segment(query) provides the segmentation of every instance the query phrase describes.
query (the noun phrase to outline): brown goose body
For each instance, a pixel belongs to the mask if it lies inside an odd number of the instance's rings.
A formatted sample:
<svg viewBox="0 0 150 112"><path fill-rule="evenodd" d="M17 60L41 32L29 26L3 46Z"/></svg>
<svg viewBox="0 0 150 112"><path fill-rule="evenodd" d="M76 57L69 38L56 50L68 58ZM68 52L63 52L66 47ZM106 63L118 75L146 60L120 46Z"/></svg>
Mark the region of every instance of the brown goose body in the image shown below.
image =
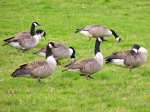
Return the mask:
<svg viewBox="0 0 150 112"><path fill-rule="evenodd" d="M147 61L147 50L145 48L141 48L144 49L144 52L140 52L140 50L136 52L135 53L132 49L130 50L123 51L114 53L111 55L105 58L107 63L112 63L120 65L124 65L130 68L134 68L139 66L143 64Z"/></svg>
<svg viewBox="0 0 150 112"><path fill-rule="evenodd" d="M42 30L36 30L36 34L32 36L32 35L27 32L21 33L19 33L16 37L7 39L5 40L4 41L8 44L16 48L23 49L30 49L35 47L39 42L42 37L45 36L46 33Z"/></svg>
<svg viewBox="0 0 150 112"><path fill-rule="evenodd" d="M66 66L69 71L78 71L82 74L86 75L90 75L95 73L100 70L101 70L102 67L100 63L97 62L99 61L94 59L96 58L91 58L89 59L79 60L74 62L67 66Z"/></svg>
<svg viewBox="0 0 150 112"><path fill-rule="evenodd" d="M64 44L60 43L54 43L54 46L56 46L52 48L52 52L54 57L55 57L56 60L58 60L71 57L72 53L71 55L70 50L71 48ZM46 48L42 48L35 53L41 56L45 56L46 50Z"/></svg>
<svg viewBox="0 0 150 112"><path fill-rule="evenodd" d="M14 71L11 75L13 76L11 77L17 77L22 76L26 75L24 76L28 75L34 78L36 78L40 80L40 79L45 78L51 75L52 75L52 74L55 70L57 66L56 60L55 59L52 54L51 49L51 47L49 47L49 43L46 50L46 54L47 60L45 61L38 61L26 64L21 65L21 66Z"/></svg>
<svg viewBox="0 0 150 112"><path fill-rule="evenodd" d="M91 75L97 72L102 69L103 63L103 56L100 51L99 48L100 44L100 40L98 39L96 39L95 48L95 57L87 59L80 60L73 62L68 65L64 66L66 67L66 70L71 71L78 71L83 75L84 75L88 78L92 78Z"/></svg>
<svg viewBox="0 0 150 112"><path fill-rule="evenodd" d="M106 40L104 38L110 37L110 36L114 35L116 40L119 42L121 41L121 37L120 39L119 37L115 31L106 27L105 27L101 25L89 25L85 27L80 29L77 29L76 33L79 32L84 35L90 38L98 38L98 37L102 39L102 40Z"/></svg>

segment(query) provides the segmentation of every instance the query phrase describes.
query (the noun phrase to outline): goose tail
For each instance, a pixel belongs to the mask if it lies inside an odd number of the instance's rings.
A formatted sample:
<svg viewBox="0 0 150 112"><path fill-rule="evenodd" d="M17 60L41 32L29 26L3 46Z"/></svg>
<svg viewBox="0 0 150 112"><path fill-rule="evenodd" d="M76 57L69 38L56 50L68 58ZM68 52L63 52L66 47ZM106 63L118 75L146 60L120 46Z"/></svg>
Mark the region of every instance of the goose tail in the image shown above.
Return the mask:
<svg viewBox="0 0 150 112"><path fill-rule="evenodd" d="M31 74L30 73L30 71L23 66L21 66L21 67L15 70L11 75L13 77L17 77L27 75Z"/></svg>
<svg viewBox="0 0 150 112"><path fill-rule="evenodd" d="M75 33L77 33L81 31L81 29L76 29Z"/></svg>

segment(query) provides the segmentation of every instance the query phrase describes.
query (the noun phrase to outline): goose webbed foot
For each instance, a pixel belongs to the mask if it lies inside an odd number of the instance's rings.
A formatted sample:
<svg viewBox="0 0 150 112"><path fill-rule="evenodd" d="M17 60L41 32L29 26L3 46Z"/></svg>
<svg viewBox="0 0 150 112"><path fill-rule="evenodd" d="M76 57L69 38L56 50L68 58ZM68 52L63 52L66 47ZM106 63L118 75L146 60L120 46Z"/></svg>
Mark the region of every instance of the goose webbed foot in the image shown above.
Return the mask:
<svg viewBox="0 0 150 112"><path fill-rule="evenodd" d="M86 75L86 79L90 80L88 79L95 79L90 75Z"/></svg>
<svg viewBox="0 0 150 112"><path fill-rule="evenodd" d="M91 37L89 37L89 41L91 41Z"/></svg>
<svg viewBox="0 0 150 112"><path fill-rule="evenodd" d="M38 82L41 83L41 78L38 78Z"/></svg>

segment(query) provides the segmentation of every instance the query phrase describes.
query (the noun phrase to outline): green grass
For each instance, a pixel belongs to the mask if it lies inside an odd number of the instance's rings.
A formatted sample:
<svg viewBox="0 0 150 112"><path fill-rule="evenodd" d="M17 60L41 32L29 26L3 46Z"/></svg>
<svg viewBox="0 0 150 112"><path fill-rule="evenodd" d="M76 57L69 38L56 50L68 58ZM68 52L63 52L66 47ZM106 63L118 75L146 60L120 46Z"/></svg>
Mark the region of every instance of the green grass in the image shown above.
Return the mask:
<svg viewBox="0 0 150 112"><path fill-rule="evenodd" d="M77 50L77 55L78 59L93 56L93 52L94 40L88 41L88 39L79 34L74 34L75 29L90 24L101 24L114 29L121 35L123 39L122 43L117 44L113 38L109 38L108 42L102 44L102 51L104 56L108 55L112 52L130 48L133 43L138 43L150 50L150 14L149 16L150 8L150 2L146 0L75 0L11 0L0 0L0 44L3 45L3 39L12 36L18 32L28 30L32 21L37 21L42 24L41 28L47 30L47 39L42 41L37 47L27 53L23 53L9 46L1 46L0 49L0 112L150 112L150 60L144 65L139 68L135 69L131 72L124 68L113 65L104 65L103 70L93 75L95 79L93 80L87 80L83 77L80 77L78 73L65 72L61 72L62 68L58 67L57 71L50 77L43 80L40 85L36 80L29 78L18 78L14 79L10 77L10 74L21 64L33 61L34 60L38 60L45 59L32 54L36 50L46 45L47 41L57 41L64 42L69 45L74 46Z"/></svg>

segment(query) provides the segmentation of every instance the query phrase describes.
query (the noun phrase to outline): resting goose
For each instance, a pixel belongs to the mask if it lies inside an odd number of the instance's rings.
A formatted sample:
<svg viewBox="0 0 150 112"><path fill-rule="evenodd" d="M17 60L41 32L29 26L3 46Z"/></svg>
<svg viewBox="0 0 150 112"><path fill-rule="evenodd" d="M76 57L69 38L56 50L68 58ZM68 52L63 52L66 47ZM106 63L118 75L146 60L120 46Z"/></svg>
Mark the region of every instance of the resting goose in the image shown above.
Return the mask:
<svg viewBox="0 0 150 112"><path fill-rule="evenodd" d="M148 51L143 47L139 46L141 45L135 44L133 45L131 50L122 51L113 53L113 54L105 58L107 64L108 63L113 63L119 65L124 65L128 67L130 69L137 67L145 63L147 60Z"/></svg>
<svg viewBox="0 0 150 112"><path fill-rule="evenodd" d="M13 39L22 38L23 37L27 37L25 38L29 37L29 38L34 35L36 31L35 28L36 27L41 25L37 22L32 22L30 32L21 32L17 33L15 37L12 37L4 40L5 42L10 41Z"/></svg>
<svg viewBox="0 0 150 112"><path fill-rule="evenodd" d="M46 33L45 31L39 29L35 31L33 35L32 32L30 36L29 34L27 35L22 35L22 37L18 37L4 40L6 43L7 44L16 48L22 49L23 50L27 50L35 47L39 42L42 37L45 37Z"/></svg>
<svg viewBox="0 0 150 112"><path fill-rule="evenodd" d="M119 41L120 43L121 39L117 33L113 30L100 25L89 25L85 27L80 29L76 29L75 33L79 33L78 32L88 37L89 37L90 40L93 36L93 38L98 38L98 37L102 39L102 41L105 41L105 37L106 38L113 35L118 43Z"/></svg>
<svg viewBox="0 0 150 112"><path fill-rule="evenodd" d="M58 64L59 62L59 60L66 58L71 58L72 61L76 60L75 59L76 52L74 48L73 47L69 47L64 44L60 43L52 42L51 43L53 46L52 51L53 55L57 61ZM46 50L46 48L42 48L36 52L34 53L40 55L41 56L45 56Z"/></svg>
<svg viewBox="0 0 150 112"><path fill-rule="evenodd" d="M103 63L103 59L104 61L102 53L100 51L100 47L99 49L102 40L99 38L96 39L95 48L95 57L87 59L80 60L70 63L72 64L66 65L66 69L64 70L73 71L79 71L81 74L82 75L86 76L88 78L92 78L91 75L97 72L102 69Z"/></svg>
<svg viewBox="0 0 150 112"><path fill-rule="evenodd" d="M52 47L51 43L48 43L46 50L46 61L38 61L26 64L21 65L21 66L14 71L11 75L13 77L28 76L28 75L34 78L37 78L40 82L40 79L45 78L51 75L52 75L52 74L55 70L57 66L56 60L55 59L52 53Z"/></svg>

